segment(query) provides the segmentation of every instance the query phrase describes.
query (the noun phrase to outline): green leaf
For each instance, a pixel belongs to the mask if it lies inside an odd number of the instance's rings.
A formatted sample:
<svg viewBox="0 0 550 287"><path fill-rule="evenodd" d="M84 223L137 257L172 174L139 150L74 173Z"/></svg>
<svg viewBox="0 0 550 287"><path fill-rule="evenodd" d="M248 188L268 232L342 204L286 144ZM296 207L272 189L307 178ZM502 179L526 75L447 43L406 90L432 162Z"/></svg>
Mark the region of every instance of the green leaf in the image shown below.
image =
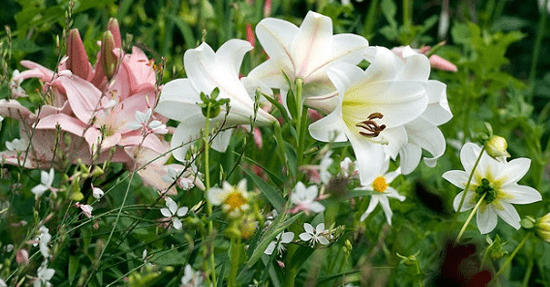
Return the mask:
<svg viewBox="0 0 550 287"><path fill-rule="evenodd" d="M28 39L24 38L15 38L17 39L13 39L12 46L12 50L15 51L30 53L36 52L41 50L42 48L34 43L34 42Z"/></svg>
<svg viewBox="0 0 550 287"><path fill-rule="evenodd" d="M249 170L243 169L243 170L252 180L258 187L262 193L267 199L274 208L278 210L282 209L286 202L275 188L268 184L261 178Z"/></svg>
<svg viewBox="0 0 550 287"><path fill-rule="evenodd" d="M395 19L395 16L397 11L397 7L394 1L392 0L382 0L380 4L381 9L384 16L392 28L397 28L398 25Z"/></svg>
<svg viewBox="0 0 550 287"><path fill-rule="evenodd" d="M69 281L71 284L71 286L73 281L74 281L76 274L78 270L79 264L79 257L74 255L70 255L69 257L68 276Z"/></svg>

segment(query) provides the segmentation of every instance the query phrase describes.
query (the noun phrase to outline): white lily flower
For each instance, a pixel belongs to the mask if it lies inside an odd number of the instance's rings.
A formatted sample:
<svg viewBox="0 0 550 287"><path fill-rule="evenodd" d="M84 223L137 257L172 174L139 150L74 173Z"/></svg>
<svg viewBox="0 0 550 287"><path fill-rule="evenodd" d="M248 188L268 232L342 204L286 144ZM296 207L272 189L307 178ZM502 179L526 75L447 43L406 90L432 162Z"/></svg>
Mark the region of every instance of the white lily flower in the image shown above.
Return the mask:
<svg viewBox="0 0 550 287"><path fill-rule="evenodd" d="M367 49L376 51L376 56L365 71L353 65L341 62L333 64L328 71L328 75L338 90L338 104L330 114L310 125L309 130L312 137L320 141L327 142L333 141L340 142L349 140L355 153L361 184L366 185L373 181L384 162L387 154L395 158L401 148L407 144L407 134L404 125L418 118L426 109L428 101L425 81L411 79L404 72L403 61L386 48L376 47ZM429 67L418 66L418 73L426 73L421 69L427 69L429 74Z"/></svg>
<svg viewBox="0 0 550 287"><path fill-rule="evenodd" d="M271 255L276 248L277 250L277 254L279 254L283 253L286 249L283 244L287 244L291 242L294 240L295 234L292 232L282 232L277 235L275 240L271 242L270 243L265 250L264 253L268 255Z"/></svg>
<svg viewBox="0 0 550 287"><path fill-rule="evenodd" d="M45 171L41 171L41 184L38 185L32 188L31 192L35 194L36 196L40 196L47 190L52 190L52 185L54 178L54 170L52 167L49 172L49 173Z"/></svg>
<svg viewBox="0 0 550 287"><path fill-rule="evenodd" d="M389 157L385 162L377 177L369 184L358 189L375 191L376 193L372 195L367 209L361 217L360 220L363 221L370 215L379 203L381 205L386 217L388 223L390 226L392 222L391 219L393 214L390 206L388 198L395 198L402 202L405 200L405 197L401 195L393 188L389 185L400 173L400 169L391 172L387 172L389 167Z"/></svg>
<svg viewBox="0 0 550 287"><path fill-rule="evenodd" d="M404 125L408 140L405 146L399 151L401 166L401 170L403 174L410 174L418 165L422 156L422 148L431 153L433 157L424 159L425 163L431 167L435 166L437 159L445 152L446 144L444 136L437 126L441 125L449 121L453 116L448 105L446 93L446 84L433 80L428 80L430 72L430 63L428 58L424 55L416 52L408 46L403 48L399 57L403 62L399 77L403 80L417 81L424 82L426 86L426 92L428 99L428 104L425 110L419 117ZM382 56L378 54L385 54L385 50L380 52L379 48L375 50L371 49L366 53L366 57L369 62L375 61L375 57Z"/></svg>
<svg viewBox="0 0 550 287"><path fill-rule="evenodd" d="M204 129L206 120L198 103L202 102L200 96L201 92L209 96L215 88L219 88L219 94L218 99L230 99L230 109L228 115L225 106L221 106L221 113L211 120L210 130L236 126L242 124L250 124L254 116L254 102L239 78L239 70L244 54L253 48L249 42L243 40L233 39L223 44L215 53L209 45L205 43L201 44L198 48L187 50L184 55L184 65L188 78L171 81L164 86L156 111L169 118L180 122L173 135L171 145L174 157L180 161L184 161L186 152L190 143L201 135L201 130ZM227 147L231 134L231 130L222 131L214 140L212 146L216 150L223 152ZM260 125L275 122L275 118L262 109L257 109L256 123Z"/></svg>
<svg viewBox="0 0 550 287"><path fill-rule="evenodd" d="M331 242L325 237L325 233L327 233L327 229L326 231L324 223L320 223L316 226L315 230L312 225L308 223L304 223L304 228L305 232L300 234L299 236L301 240L306 241L310 241L310 243L312 247L317 243L319 243L323 245L327 245Z"/></svg>
<svg viewBox="0 0 550 287"><path fill-rule="evenodd" d="M290 196L290 201L297 206L289 212L294 213L301 211L311 211L317 213L324 212L325 208L322 204L315 200L318 196L318 189L316 185L313 185L306 188L302 182L298 182L295 187L294 191Z"/></svg>
<svg viewBox="0 0 550 287"><path fill-rule="evenodd" d="M285 73L293 84L297 78L303 79L303 97L322 97L335 94L336 89L328 78L326 68L331 64L340 60L354 65L359 63L362 59L362 52L368 45L368 41L363 37L352 34L343 34L333 35L332 22L330 18L314 12L309 11L299 28L290 22L273 18L267 18L260 21L256 27L256 34L262 46L270 58L252 70L248 77L263 81L269 87L281 89L281 95L286 96L289 87L284 75Z"/></svg>
<svg viewBox="0 0 550 287"><path fill-rule="evenodd" d="M178 230L182 228L182 224L179 218L177 217L182 217L186 215L188 211L188 207L183 206L185 207L178 208L178 206L170 197L166 197L165 199L167 208L161 208L160 211L162 215L172 221L174 228Z"/></svg>
<svg viewBox="0 0 550 287"><path fill-rule="evenodd" d="M484 152L474 173L468 190L460 192L454 199L453 206L457 210L464 192L467 192L460 212L472 209L484 193L485 197L476 213L476 219L478 228L482 235L491 232L496 226L499 217L516 229L520 229L520 216L511 204L527 204L542 200L541 194L532 187L516 184L529 170L531 160L527 158L519 158L506 162L499 162ZM460 153L460 158L465 171L451 170L443 174L443 178L459 188L465 187L474 165L481 151L480 147L472 143L466 143Z"/></svg>

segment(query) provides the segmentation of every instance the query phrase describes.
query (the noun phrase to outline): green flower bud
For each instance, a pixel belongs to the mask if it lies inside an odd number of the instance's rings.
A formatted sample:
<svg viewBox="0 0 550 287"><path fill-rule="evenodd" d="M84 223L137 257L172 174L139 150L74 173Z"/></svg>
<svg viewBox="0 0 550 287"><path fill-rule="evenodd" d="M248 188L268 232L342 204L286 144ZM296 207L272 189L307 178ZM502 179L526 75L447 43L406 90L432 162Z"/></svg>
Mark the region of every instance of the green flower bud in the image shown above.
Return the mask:
<svg viewBox="0 0 550 287"><path fill-rule="evenodd" d="M113 35L110 31L107 31L103 34L101 50L101 54L100 58L102 67L108 79L111 80L115 73L118 65L118 58L113 51L116 47L115 41Z"/></svg>
<svg viewBox="0 0 550 287"><path fill-rule="evenodd" d="M541 239L549 243L550 243L550 212L542 217L537 219L535 223L535 234Z"/></svg>
<svg viewBox="0 0 550 287"><path fill-rule="evenodd" d="M499 136L493 135L485 144L485 148L487 153L492 157L499 161L505 161L506 158L511 156L510 155L507 151L507 142L505 138Z"/></svg>

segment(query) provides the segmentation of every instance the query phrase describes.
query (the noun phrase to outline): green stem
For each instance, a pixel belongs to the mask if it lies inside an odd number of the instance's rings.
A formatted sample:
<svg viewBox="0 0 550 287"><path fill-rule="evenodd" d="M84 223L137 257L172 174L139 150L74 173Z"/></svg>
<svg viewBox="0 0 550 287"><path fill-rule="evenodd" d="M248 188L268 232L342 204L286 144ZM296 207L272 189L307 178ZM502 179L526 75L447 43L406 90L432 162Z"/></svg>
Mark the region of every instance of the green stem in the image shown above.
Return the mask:
<svg viewBox="0 0 550 287"><path fill-rule="evenodd" d="M209 140L210 118L211 106L209 102L207 109L206 121L205 126L204 146L205 152L204 151L205 164L205 169L204 173L205 177L205 189L207 193L210 188L209 165ZM216 273L215 269L214 246L214 240L208 240L207 246L205 252L210 258L210 263L212 283L213 287L217 285ZM209 238L213 236L213 224L212 220L209 220L208 225L208 236ZM210 218L212 213L212 206L210 202L206 200L207 217Z"/></svg>
<svg viewBox="0 0 550 287"><path fill-rule="evenodd" d="M474 208L467 219L459 233L459 234L456 239L457 244L458 243L470 222L478 209L485 198L485 197L487 194L488 193L484 193L478 201Z"/></svg>
<svg viewBox="0 0 550 287"><path fill-rule="evenodd" d="M531 103L534 94L536 75L536 70L541 48L543 38L545 33L546 19L546 9L549 0L545 0L538 26L537 30L537 34L534 47L531 66L529 80L528 98L526 102Z"/></svg>
<svg viewBox="0 0 550 287"><path fill-rule="evenodd" d="M485 151L485 145L483 145L483 146L478 157L475 162L465 187L464 190L461 200L457 209L457 212L461 212L460 211L463 205L465 198L466 195L469 190L470 184L476 169L482 156L484 151Z"/></svg>
<svg viewBox="0 0 550 287"><path fill-rule="evenodd" d="M527 241L533 232L528 232L526 236L523 239L518 245L499 270L495 276L493 276L493 277L487 286L490 286L493 281L501 275L501 274L504 270L511 262L515 256Z"/></svg>
<svg viewBox="0 0 550 287"><path fill-rule="evenodd" d="M295 82L296 86L296 96L295 94L296 101L297 117L296 121L297 121L296 127L297 145L297 165L296 170L297 170L296 174L298 174L298 168L302 165L303 159L304 142L305 136L305 131L307 124L307 108L303 106L302 99L302 94L303 80L298 78Z"/></svg>
<svg viewBox="0 0 550 287"><path fill-rule="evenodd" d="M533 269L534 263L533 259L530 259L528 264L527 269L525 273L524 278L522 283L522 287L528 287L529 280Z"/></svg>
<svg viewBox="0 0 550 287"><path fill-rule="evenodd" d="M424 286L422 282L421 273L418 260L416 260L415 263L416 271L416 275L418 286L422 287Z"/></svg>
<svg viewBox="0 0 550 287"><path fill-rule="evenodd" d="M241 247L241 239L242 238L238 237L236 238L232 238L231 241L231 255L230 253L231 259L231 263L228 284L229 287L237 286L236 283L237 271L238 271Z"/></svg>
<svg viewBox="0 0 550 287"><path fill-rule="evenodd" d="M403 0L403 25L405 28L405 29L409 30L412 25L412 14L413 0Z"/></svg>

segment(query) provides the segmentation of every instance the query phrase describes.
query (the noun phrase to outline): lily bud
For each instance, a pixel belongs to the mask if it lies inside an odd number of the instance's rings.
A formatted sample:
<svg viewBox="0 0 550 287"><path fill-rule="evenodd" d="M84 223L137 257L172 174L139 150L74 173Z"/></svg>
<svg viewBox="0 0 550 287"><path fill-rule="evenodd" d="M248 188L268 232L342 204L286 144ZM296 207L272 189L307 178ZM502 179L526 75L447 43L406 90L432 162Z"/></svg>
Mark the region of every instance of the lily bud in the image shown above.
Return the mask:
<svg viewBox="0 0 550 287"><path fill-rule="evenodd" d="M112 33L110 31L106 31L103 35L102 41L101 52L101 64L107 78L111 80L115 73L118 65L118 57L114 54L113 49L116 48L115 40Z"/></svg>
<svg viewBox="0 0 550 287"><path fill-rule="evenodd" d="M108 31L110 31L113 37L114 41L114 45L116 48L120 48L122 45L121 36L119 27L118 22L116 18L110 18L108 22L107 27Z"/></svg>
<svg viewBox="0 0 550 287"><path fill-rule="evenodd" d="M550 243L550 212L542 217L537 219L535 223L535 234L541 239L549 243Z"/></svg>
<svg viewBox="0 0 550 287"><path fill-rule="evenodd" d="M494 135L485 143L485 147L488 154L499 161L503 162L508 157L510 157L510 155L507 151L507 142L505 138L498 136Z"/></svg>
<svg viewBox="0 0 550 287"><path fill-rule="evenodd" d="M67 64L67 68L72 71L72 73L78 76L83 79L87 80L91 68L88 57L85 50L83 43L78 30L76 29L70 29L67 40L67 53L68 57Z"/></svg>

